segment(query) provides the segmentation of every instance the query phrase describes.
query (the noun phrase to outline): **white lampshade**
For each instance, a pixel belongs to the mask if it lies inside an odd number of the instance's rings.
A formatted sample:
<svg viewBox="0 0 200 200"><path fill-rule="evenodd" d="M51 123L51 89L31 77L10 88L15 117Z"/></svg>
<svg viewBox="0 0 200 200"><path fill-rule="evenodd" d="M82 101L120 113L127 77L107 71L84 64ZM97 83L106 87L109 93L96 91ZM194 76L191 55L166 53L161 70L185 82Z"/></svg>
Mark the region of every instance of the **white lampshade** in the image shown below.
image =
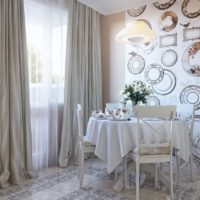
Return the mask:
<svg viewBox="0 0 200 200"><path fill-rule="evenodd" d="M117 42L130 43L128 44L143 43L147 43L152 41L156 38L156 34L155 33L151 28L145 21L141 20L136 20L138 21L134 21L127 23L126 27L119 32L116 36L116 38L115 38Z"/></svg>

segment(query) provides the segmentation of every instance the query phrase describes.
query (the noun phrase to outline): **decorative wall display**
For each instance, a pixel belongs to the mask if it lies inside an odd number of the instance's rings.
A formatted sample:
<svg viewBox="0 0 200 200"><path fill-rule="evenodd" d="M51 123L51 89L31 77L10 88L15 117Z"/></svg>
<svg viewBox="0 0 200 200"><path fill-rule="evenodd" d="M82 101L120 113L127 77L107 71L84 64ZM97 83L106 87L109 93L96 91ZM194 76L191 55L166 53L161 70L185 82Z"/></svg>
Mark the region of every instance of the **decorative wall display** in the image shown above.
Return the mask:
<svg viewBox="0 0 200 200"><path fill-rule="evenodd" d="M131 9L127 10L127 13L132 17L137 17L142 14L145 10L146 9L146 5L142 6L137 9Z"/></svg>
<svg viewBox="0 0 200 200"><path fill-rule="evenodd" d="M177 55L176 51L172 50L173 49L169 49L165 51L164 51L163 55L162 53L161 61L164 66L169 67L170 67L176 64L178 56Z"/></svg>
<svg viewBox="0 0 200 200"><path fill-rule="evenodd" d="M153 42L146 44L139 44L136 46L130 45L126 45L125 52L130 52L133 50L143 57L145 61L145 67L142 72L136 75L130 73L127 67L126 68L130 56L125 55L125 82L131 82L135 80L141 80L151 85L153 93L146 104L151 105L157 105L159 101L161 105L179 104L181 103L196 104L200 106L200 0L155 0L151 1L145 0L146 8L142 15L137 18L144 18L151 26L157 35L157 39ZM199 150L198 156L200 153L200 118L194 122L198 125L198 130L199 130L193 139L193 150ZM198 166L200 171L200 156L194 158L193 163ZM126 23L134 19L126 11ZM134 2L132 8L138 8L138 3ZM150 65L153 63L157 63L152 66ZM158 19L160 19L160 23L158 23ZM198 157L198 162L195 161Z"/></svg>
<svg viewBox="0 0 200 200"><path fill-rule="evenodd" d="M129 71L129 72L135 75L136 75L142 72L145 66L145 62L144 58L136 53L136 52L133 51L129 54L132 55L130 59L129 58L127 66Z"/></svg>
<svg viewBox="0 0 200 200"><path fill-rule="evenodd" d="M183 52L182 61L183 67L186 72L187 73L192 76L196 76L199 77L200 75L200 64L197 63L200 63L200 42L195 42L197 43L194 43L187 48L186 49L184 53Z"/></svg>
<svg viewBox="0 0 200 200"><path fill-rule="evenodd" d="M164 36L160 36L160 42L159 46L160 48L164 47L177 46L177 33L173 34L169 34Z"/></svg>
<svg viewBox="0 0 200 200"><path fill-rule="evenodd" d="M166 32L172 31L176 26L178 22L178 18L176 14L174 12L170 11L167 11L161 15L159 21L159 23L160 29Z"/></svg>
<svg viewBox="0 0 200 200"><path fill-rule="evenodd" d="M149 96L147 100L147 105L154 106L159 106L160 105L160 101L158 97L154 96Z"/></svg>
<svg viewBox="0 0 200 200"><path fill-rule="evenodd" d="M157 9L164 10L169 8L177 1L175 0L169 0L169 1L165 3L155 2L153 4Z"/></svg>
<svg viewBox="0 0 200 200"><path fill-rule="evenodd" d="M167 95L169 94L175 89L176 85L176 77L172 71L165 69L164 72L164 76L160 83L156 84L157 85L152 85L153 91L158 94L161 95Z"/></svg>
<svg viewBox="0 0 200 200"><path fill-rule="evenodd" d="M158 64L152 64L148 66L145 70L145 78L148 83L152 85L160 83L163 78L164 74L164 71L162 67Z"/></svg>
<svg viewBox="0 0 200 200"><path fill-rule="evenodd" d="M200 26L196 27L186 28L183 29L183 41L185 42L191 40L200 39Z"/></svg>
<svg viewBox="0 0 200 200"><path fill-rule="evenodd" d="M195 0L184 0L182 6L182 12L185 17L191 18L195 18L199 16L200 16L200 11L199 7L197 7L197 11L195 12L191 12L187 11L188 4L193 1Z"/></svg>
<svg viewBox="0 0 200 200"><path fill-rule="evenodd" d="M181 91L180 96L180 102L184 104L192 104L199 105L200 103L200 86L196 85L190 85L186 87Z"/></svg>

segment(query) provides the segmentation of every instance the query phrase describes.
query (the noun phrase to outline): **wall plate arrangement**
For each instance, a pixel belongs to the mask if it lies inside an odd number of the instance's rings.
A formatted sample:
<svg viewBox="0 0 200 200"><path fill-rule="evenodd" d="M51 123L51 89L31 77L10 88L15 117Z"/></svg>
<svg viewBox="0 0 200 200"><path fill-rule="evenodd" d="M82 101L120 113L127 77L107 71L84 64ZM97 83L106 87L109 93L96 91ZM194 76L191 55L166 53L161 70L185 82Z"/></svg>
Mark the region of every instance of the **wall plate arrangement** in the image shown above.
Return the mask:
<svg viewBox="0 0 200 200"><path fill-rule="evenodd" d="M177 33L173 34L170 34L162 36L159 37L160 41L159 48L174 46L177 46Z"/></svg>
<svg viewBox="0 0 200 200"><path fill-rule="evenodd" d="M182 4L182 9L181 7L183 15L186 17L191 18L195 18L199 16L200 16L200 10L198 6L196 6L197 10L198 11L192 12L190 12L186 9L190 6L187 5L195 0L184 0ZM200 4L199 0L196 0L196 2Z"/></svg>
<svg viewBox="0 0 200 200"><path fill-rule="evenodd" d="M164 10L169 8L177 1L175 0L169 0L169 1L165 3L155 2L153 4L157 9Z"/></svg>
<svg viewBox="0 0 200 200"><path fill-rule="evenodd" d="M183 42L190 41L188 40L193 40L200 39L200 26L196 27L186 28L183 29Z"/></svg>
<svg viewBox="0 0 200 200"><path fill-rule="evenodd" d="M152 85L153 90L156 94L163 95L167 95L169 94L175 89L176 85L176 77L172 71L165 69L164 70L164 76L162 80L160 81L161 82L155 85Z"/></svg>
<svg viewBox="0 0 200 200"><path fill-rule="evenodd" d="M200 86L196 85L190 85L186 87L181 91L180 96L180 102L184 104L192 104L199 105L200 103Z"/></svg>
<svg viewBox="0 0 200 200"><path fill-rule="evenodd" d="M160 17L159 21L159 25L160 29L166 32L172 31L176 26L178 22L178 18L176 14L177 13L175 13L172 11L167 11L163 13Z"/></svg>
<svg viewBox="0 0 200 200"><path fill-rule="evenodd" d="M137 9L131 9L127 10L127 13L132 17L137 17L141 15L145 10L146 9L146 5L142 6Z"/></svg>
<svg viewBox="0 0 200 200"><path fill-rule="evenodd" d="M188 47L186 49L184 53L183 52L182 61L183 67L186 72L187 73L192 76L200 77L200 64L198 64L200 61L200 42L195 42L197 43L194 43Z"/></svg>
<svg viewBox="0 0 200 200"><path fill-rule="evenodd" d="M159 106L160 104L160 99L158 97L154 96L149 96L147 100L147 105L152 106Z"/></svg>
<svg viewBox="0 0 200 200"><path fill-rule="evenodd" d="M153 64L149 65L147 68L146 66L144 77L145 75L145 79L149 84L154 85L160 83L162 80L164 75L164 71L162 67L158 64Z"/></svg>
<svg viewBox="0 0 200 200"><path fill-rule="evenodd" d="M164 51L162 55L161 60L162 64L167 67L170 67L176 64L178 57L177 53L175 53L177 52L171 49L167 49L169 50Z"/></svg>
<svg viewBox="0 0 200 200"><path fill-rule="evenodd" d="M133 52L129 53L131 56L131 57L128 61L127 67L130 73L136 75L141 73L145 67L145 62L144 58L136 53L137 52L131 51Z"/></svg>

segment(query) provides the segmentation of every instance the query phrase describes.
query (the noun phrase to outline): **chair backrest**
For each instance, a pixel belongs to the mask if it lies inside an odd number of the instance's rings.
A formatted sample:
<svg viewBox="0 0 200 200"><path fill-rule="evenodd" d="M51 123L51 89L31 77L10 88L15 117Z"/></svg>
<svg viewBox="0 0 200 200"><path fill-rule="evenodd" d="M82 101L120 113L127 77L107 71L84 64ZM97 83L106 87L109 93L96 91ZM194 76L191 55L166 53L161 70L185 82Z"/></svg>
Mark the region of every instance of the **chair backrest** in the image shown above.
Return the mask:
<svg viewBox="0 0 200 200"><path fill-rule="evenodd" d="M192 104L181 104L177 105L177 117L183 120L187 123L189 130L191 146L191 152L200 152L200 106L199 106Z"/></svg>
<svg viewBox="0 0 200 200"><path fill-rule="evenodd" d="M78 128L79 140L82 142L84 142L83 129L83 119L82 119L83 117L83 113L81 104L77 104L77 116Z"/></svg>
<svg viewBox="0 0 200 200"><path fill-rule="evenodd" d="M143 133L142 132L142 126L147 126L148 129L144 128L146 129L144 130L149 132L144 134L157 134L156 137L161 136L160 133L161 135L162 130L167 130L166 138L162 139L163 142L159 142L160 143L164 143L168 142L172 147L172 138L173 126L173 122L176 111L176 106L134 106L134 115L137 119L137 122L138 128L137 132L136 145L139 149L142 141L140 137ZM155 126L154 127L155 123L152 123L152 120L158 120L160 121L159 125ZM166 123L167 124L167 128L165 128ZM157 143L158 142L153 142L153 143ZM151 135L148 136L151 137ZM163 127L164 129L161 128Z"/></svg>
<svg viewBox="0 0 200 200"><path fill-rule="evenodd" d="M186 120L188 119L189 120L194 113L194 104L177 104L177 113L176 111L177 115L176 113L177 118L178 118Z"/></svg>
<svg viewBox="0 0 200 200"><path fill-rule="evenodd" d="M194 106L194 114L192 119L191 117L191 119L188 123L189 126L192 126L191 138L193 149L192 149L193 151L191 152L195 153L195 155L199 157L200 149L200 106Z"/></svg>
<svg viewBox="0 0 200 200"><path fill-rule="evenodd" d="M192 140L193 132L194 124L194 120L195 106L194 104L177 104L177 118L178 118L185 121L187 124L190 132L189 133L190 135Z"/></svg>

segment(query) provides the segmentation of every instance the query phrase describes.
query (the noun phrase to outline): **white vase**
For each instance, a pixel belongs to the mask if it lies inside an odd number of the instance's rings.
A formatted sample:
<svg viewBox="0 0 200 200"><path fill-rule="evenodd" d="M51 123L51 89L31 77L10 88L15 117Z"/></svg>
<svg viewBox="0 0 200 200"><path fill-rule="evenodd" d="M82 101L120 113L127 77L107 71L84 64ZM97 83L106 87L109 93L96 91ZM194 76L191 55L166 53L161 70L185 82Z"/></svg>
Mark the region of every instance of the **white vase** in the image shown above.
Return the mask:
<svg viewBox="0 0 200 200"><path fill-rule="evenodd" d="M138 104L134 104L136 103L132 101L132 115L134 118L134 106Z"/></svg>

